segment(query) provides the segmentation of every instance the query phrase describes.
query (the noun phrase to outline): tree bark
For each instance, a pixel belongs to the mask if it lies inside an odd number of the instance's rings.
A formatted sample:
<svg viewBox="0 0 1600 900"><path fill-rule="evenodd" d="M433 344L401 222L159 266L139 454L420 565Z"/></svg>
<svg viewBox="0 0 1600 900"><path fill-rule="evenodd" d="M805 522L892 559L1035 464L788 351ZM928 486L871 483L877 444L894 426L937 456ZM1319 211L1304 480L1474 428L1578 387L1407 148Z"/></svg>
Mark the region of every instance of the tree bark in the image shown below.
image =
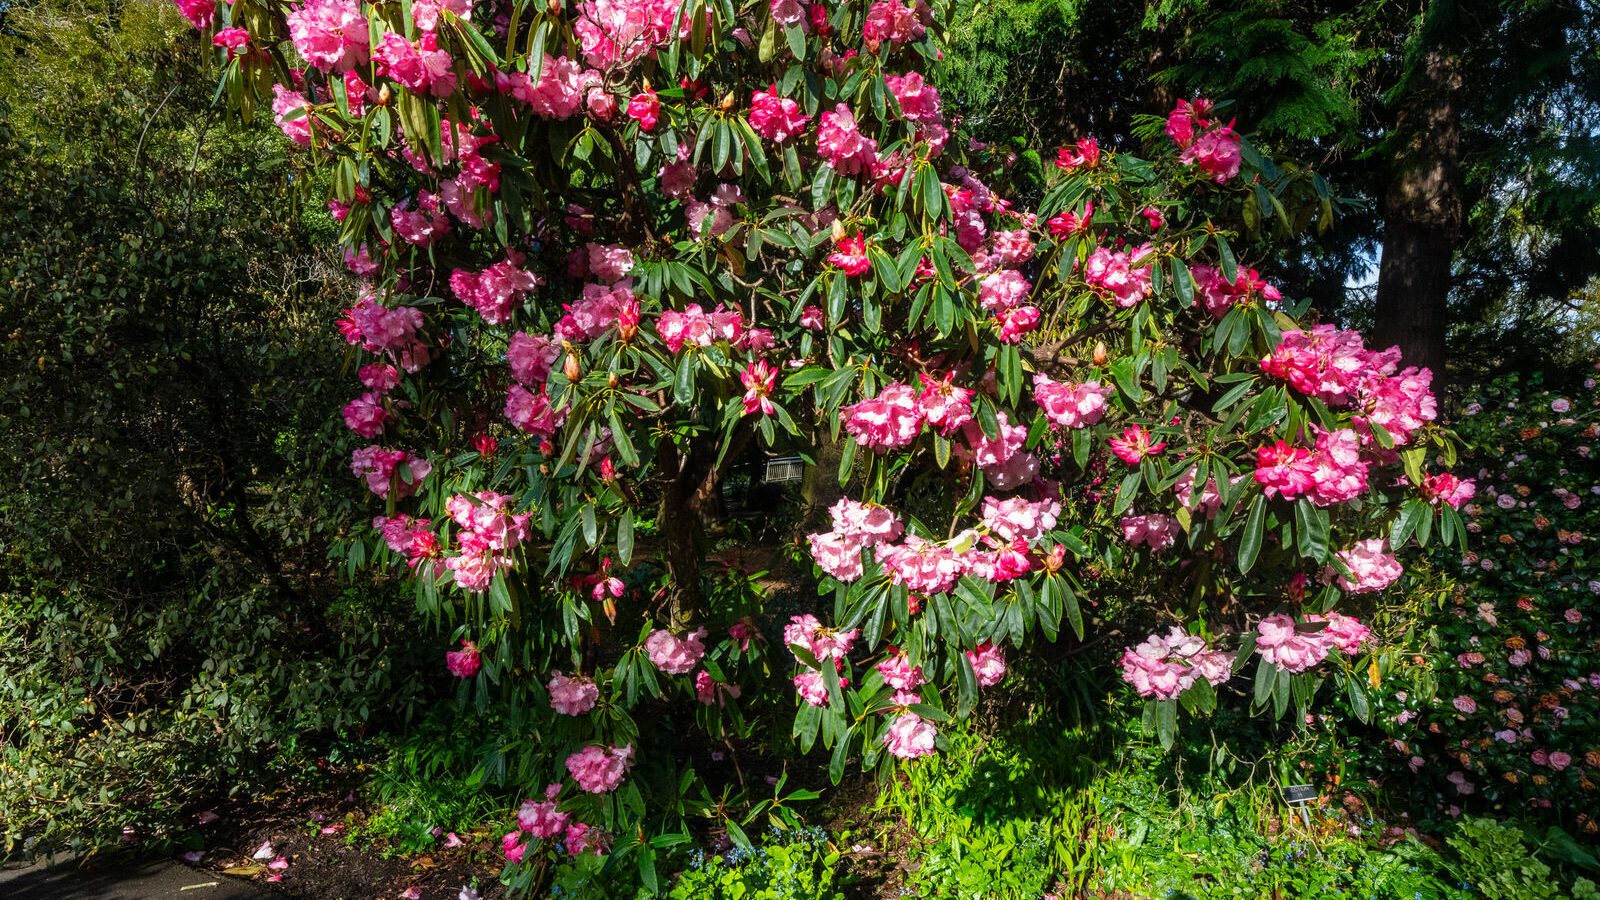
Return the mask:
<svg viewBox="0 0 1600 900"><path fill-rule="evenodd" d="M715 516L720 507L720 486L723 469L739 458L754 433L751 428L742 425L730 438L726 453L721 453L720 434L692 439L685 453L669 440L663 441L660 452L663 471L673 473L662 494L658 518L669 579L667 610L671 630L682 631L694 622L703 605L703 541L708 515Z"/></svg>
<svg viewBox="0 0 1600 900"><path fill-rule="evenodd" d="M1410 83L1397 111L1395 134L1398 150L1386 198L1384 236L1371 345L1380 348L1399 344L1406 364L1429 367L1442 381L1446 356L1447 304L1451 287L1453 259L1462 226L1461 121L1462 64L1459 52L1439 43L1425 48L1409 76ZM1437 36L1450 30L1434 20L1423 27Z"/></svg>
<svg viewBox="0 0 1600 900"><path fill-rule="evenodd" d="M852 439L847 436L837 440L830 437L824 428L817 443L816 464L805 469L801 486L803 506L799 524L800 535L828 530L828 510L843 494L838 482L839 469L845 440Z"/></svg>

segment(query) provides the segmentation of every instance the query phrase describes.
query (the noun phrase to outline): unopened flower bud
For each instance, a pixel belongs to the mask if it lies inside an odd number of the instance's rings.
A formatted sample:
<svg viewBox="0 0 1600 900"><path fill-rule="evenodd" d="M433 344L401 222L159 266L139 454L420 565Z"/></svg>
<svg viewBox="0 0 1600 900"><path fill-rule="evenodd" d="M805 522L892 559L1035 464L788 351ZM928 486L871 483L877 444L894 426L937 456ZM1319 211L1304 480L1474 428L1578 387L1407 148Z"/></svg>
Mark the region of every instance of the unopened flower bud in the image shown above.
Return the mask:
<svg viewBox="0 0 1600 900"><path fill-rule="evenodd" d="M383 84L378 93L377 106L386 107L390 104L392 97L391 87L387 84Z"/></svg>
<svg viewBox="0 0 1600 900"><path fill-rule="evenodd" d="M832 223L831 230L831 239L836 244L841 241L846 237L846 230L843 221L839 219L835 219Z"/></svg>
<svg viewBox="0 0 1600 900"><path fill-rule="evenodd" d="M581 378L582 372L580 359L576 350L568 348L564 363L563 370L565 376L569 382L576 382Z"/></svg>
<svg viewBox="0 0 1600 900"><path fill-rule="evenodd" d="M1096 366L1104 366L1108 361L1108 349L1103 341L1097 342L1093 351L1093 361Z"/></svg>
<svg viewBox="0 0 1600 900"><path fill-rule="evenodd" d="M722 100L719 105L719 109L725 113L732 111L736 105L736 97L734 92L729 91Z"/></svg>

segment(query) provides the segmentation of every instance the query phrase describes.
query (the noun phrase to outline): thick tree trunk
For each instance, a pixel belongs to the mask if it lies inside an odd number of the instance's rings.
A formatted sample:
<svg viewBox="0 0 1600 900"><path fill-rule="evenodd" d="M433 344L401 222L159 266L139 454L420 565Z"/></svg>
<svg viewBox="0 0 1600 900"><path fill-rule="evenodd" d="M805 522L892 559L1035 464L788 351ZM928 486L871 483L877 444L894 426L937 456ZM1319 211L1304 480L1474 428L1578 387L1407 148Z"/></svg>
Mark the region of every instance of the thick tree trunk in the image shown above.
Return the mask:
<svg viewBox="0 0 1600 900"><path fill-rule="evenodd" d="M804 473L801 489L803 508L799 526L801 535L828 530L828 510L843 494L838 482L839 469L844 445L842 441L831 439L825 429L817 445L816 464L807 468Z"/></svg>
<svg viewBox="0 0 1600 900"><path fill-rule="evenodd" d="M1441 380L1444 374L1447 303L1451 287L1453 258L1462 225L1460 152L1461 138L1460 106L1462 85L1460 54L1444 46L1428 48L1410 75L1411 82L1400 105L1396 125L1398 152L1386 200L1384 238L1371 345L1380 348L1398 344L1404 353L1404 364L1429 367Z"/></svg>
<svg viewBox="0 0 1600 900"><path fill-rule="evenodd" d="M672 630L681 631L694 622L703 606L702 564L703 560L703 540L708 516L714 517L720 508L720 485L723 468L739 458L754 432L748 427L742 427L730 438L730 444L719 465L720 436L714 435L693 440L685 454L669 441L663 441L660 453L663 472L676 473L667 483L659 507L659 523L669 578L668 619Z"/></svg>

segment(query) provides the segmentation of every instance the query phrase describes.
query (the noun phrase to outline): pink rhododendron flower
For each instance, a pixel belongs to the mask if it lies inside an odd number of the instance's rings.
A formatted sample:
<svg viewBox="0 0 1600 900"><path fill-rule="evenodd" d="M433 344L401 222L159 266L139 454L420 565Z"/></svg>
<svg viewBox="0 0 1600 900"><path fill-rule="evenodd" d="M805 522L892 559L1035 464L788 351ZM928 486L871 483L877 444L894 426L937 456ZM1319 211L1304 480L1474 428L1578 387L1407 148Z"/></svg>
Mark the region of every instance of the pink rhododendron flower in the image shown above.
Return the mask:
<svg viewBox="0 0 1600 900"><path fill-rule="evenodd" d="M1109 443L1114 453L1127 465L1137 465L1146 457L1160 454L1168 444L1164 442L1152 442L1152 435L1144 425L1134 425L1126 428L1120 438L1110 438Z"/></svg>
<svg viewBox="0 0 1600 900"><path fill-rule="evenodd" d="M1222 183L1238 175L1242 158L1241 141L1231 123L1206 132L1180 154L1179 161L1194 166L1210 175L1215 182Z"/></svg>
<svg viewBox="0 0 1600 900"><path fill-rule="evenodd" d="M862 27L863 41L868 51L875 54L882 43L901 44L916 40L923 36L931 18L931 10L919 0L909 4L898 0L879 0L870 7Z"/></svg>
<svg viewBox="0 0 1600 900"><path fill-rule="evenodd" d="M1033 287L1022 274L1013 269L1005 269L986 276L980 284L979 293L980 303L985 310L993 312L1007 310L1022 304L1027 300Z"/></svg>
<svg viewBox="0 0 1600 900"><path fill-rule="evenodd" d="M441 98L450 96L456 90L456 75L452 67L452 59L448 52L438 49L436 36L426 32L415 44L394 31L384 32L378 46L371 54L380 75L391 78L407 89L416 93Z"/></svg>
<svg viewBox="0 0 1600 900"><path fill-rule="evenodd" d="M633 749L631 745L607 748L596 745L588 745L566 758L566 768L580 788L590 793L607 793L619 786L627 769L632 763Z"/></svg>
<svg viewBox="0 0 1600 900"><path fill-rule="evenodd" d="M1263 493L1268 497L1280 495L1286 499L1291 499L1309 491L1315 486L1317 467L1310 451L1292 447L1280 439L1274 444L1257 448L1257 466L1254 472L1254 479L1263 486Z"/></svg>
<svg viewBox="0 0 1600 900"><path fill-rule="evenodd" d="M870 270L871 264L867 255L865 239L858 233L839 240L837 248L827 259L828 263L838 267L849 277L858 277Z"/></svg>
<svg viewBox="0 0 1600 900"><path fill-rule="evenodd" d="M996 314L995 318L999 326L997 336L1003 343L1016 343L1036 327L1041 318L1041 312L1037 307L1023 306L1005 310Z"/></svg>
<svg viewBox="0 0 1600 900"><path fill-rule="evenodd" d="M419 29L428 32L437 31L441 13L448 11L463 20L471 20L472 7L469 0L415 0L412 4L412 13L413 21Z"/></svg>
<svg viewBox="0 0 1600 900"><path fill-rule="evenodd" d="M1055 382L1041 372L1034 376L1033 398L1047 418L1057 425L1068 428L1080 428L1096 424L1101 420L1107 408L1112 389L1096 381L1089 381L1078 384Z"/></svg>
<svg viewBox="0 0 1600 900"><path fill-rule="evenodd" d="M664 310L659 316L656 326L658 333L670 351L677 354L685 344L693 346L709 346L719 341L737 342L744 332L742 314L736 309L729 309L720 305L713 312L707 313L697 304L690 304L684 311Z"/></svg>
<svg viewBox="0 0 1600 900"><path fill-rule="evenodd" d="M520 260L514 256L509 256L478 273L457 269L450 275L450 285L457 298L480 314L489 325L501 325L509 321L513 307L523 301L540 283L539 276L520 268Z"/></svg>
<svg viewBox="0 0 1600 900"><path fill-rule="evenodd" d="M642 131L648 132L653 131L659 121L661 110L661 106L657 93L646 85L644 91L635 95L631 98L626 111L628 117L638 122Z"/></svg>
<svg viewBox="0 0 1600 900"><path fill-rule="evenodd" d="M1220 507L1221 498L1215 478L1208 478L1204 486L1196 493L1195 488L1195 480L1199 467L1191 467L1173 484L1173 490L1178 499L1179 504L1192 513L1199 511L1209 520L1215 517Z"/></svg>
<svg viewBox="0 0 1600 900"><path fill-rule="evenodd" d="M793 683L801 698L810 705L816 707L822 707L828 705L829 700L827 688L823 676L815 670L805 670L793 678Z"/></svg>
<svg viewBox="0 0 1600 900"><path fill-rule="evenodd" d="M1087 231L1092 224L1093 212L1093 201L1086 201L1082 214L1071 211L1062 212L1051 218L1047 223L1048 229L1053 237L1059 241L1065 241L1073 235Z"/></svg>
<svg viewBox="0 0 1600 900"><path fill-rule="evenodd" d="M1165 219L1160 209L1153 207L1147 207L1140 210L1140 215L1145 218L1151 231L1157 231L1165 225Z"/></svg>
<svg viewBox="0 0 1600 900"><path fill-rule="evenodd" d="M1200 264L1192 264L1190 270L1196 289L1194 303L1205 307L1214 317L1221 319L1239 301L1256 296L1273 303L1281 302L1282 297L1278 289L1264 281L1254 269L1238 267L1234 283L1229 283L1218 269Z"/></svg>
<svg viewBox="0 0 1600 900"><path fill-rule="evenodd" d="M1125 540L1132 546L1144 545L1157 552L1170 548L1174 544L1181 529L1177 519L1164 514L1126 515L1119 521Z"/></svg>
<svg viewBox="0 0 1600 900"><path fill-rule="evenodd" d="M1039 472L1038 458L1024 450L1028 431L1025 427L1012 425L1004 411L997 413L999 435L993 439L988 438L976 421L967 423L962 430L970 446L970 457L983 471L989 485L996 490L1010 490L1033 481ZM969 452L957 444L956 451L965 457Z"/></svg>
<svg viewBox="0 0 1600 900"><path fill-rule="evenodd" d="M481 655L473 642L464 639L461 643L461 649L456 651L449 651L445 654L447 669L454 676L460 678L468 678L474 676L478 671L481 665Z"/></svg>
<svg viewBox="0 0 1600 900"><path fill-rule="evenodd" d="M913 759L934 754L937 731L931 723L908 711L896 716L884 733L884 744L890 754L902 759Z"/></svg>
<svg viewBox="0 0 1600 900"><path fill-rule="evenodd" d="M579 675L569 677L556 670L552 675L548 685L551 706L558 713L571 716L581 715L590 711L598 700L599 688L592 679Z"/></svg>
<svg viewBox="0 0 1600 900"><path fill-rule="evenodd" d="M566 826L569 818L567 814L558 811L556 802L550 799L537 801L530 799L523 802L517 813L518 825L521 830L537 838L546 839L554 837L562 833Z"/></svg>
<svg viewBox="0 0 1600 900"><path fill-rule="evenodd" d="M520 385L513 385L509 388L504 413L513 426L524 432L546 438L552 437L564 422L566 413L553 407L548 396L541 392L533 392Z"/></svg>
<svg viewBox="0 0 1600 900"><path fill-rule="evenodd" d="M1371 631L1356 618L1335 612L1331 612L1326 615L1311 614L1306 617L1309 622L1326 622L1327 626L1322 633L1331 641L1334 646L1347 656L1352 656L1359 652L1362 645L1370 640Z"/></svg>
<svg viewBox="0 0 1600 900"><path fill-rule="evenodd" d="M1292 673L1300 673L1314 667L1324 660L1334 645L1332 637L1325 631L1305 632L1298 631L1294 621L1289 615L1279 614L1264 619L1259 623L1256 650L1267 662Z"/></svg>
<svg viewBox="0 0 1600 900"><path fill-rule="evenodd" d="M410 245L423 247L429 246L450 231L449 219L441 208L438 196L426 191L420 191L414 208L399 204L390 210L390 221L396 235Z"/></svg>
<svg viewBox="0 0 1600 900"><path fill-rule="evenodd" d="M915 390L907 385L896 383L885 386L876 397L865 399L840 410L846 429L861 446L876 450L892 450L908 445L918 436L922 426L922 412Z"/></svg>
<svg viewBox="0 0 1600 900"><path fill-rule="evenodd" d="M817 136L817 152L827 164L842 175L869 174L878 160L876 141L862 134L848 105L840 103L834 109L821 114Z"/></svg>
<svg viewBox="0 0 1600 900"><path fill-rule="evenodd" d="M904 586L910 591L920 594L936 594L948 592L960 577L963 567L958 555L947 546L926 540L915 535L906 535L902 543L880 545L876 551L877 559L893 582Z"/></svg>
<svg viewBox="0 0 1600 900"><path fill-rule="evenodd" d="M985 497L982 504L982 518L985 526L1005 541L1021 540L1030 544L1055 527L1061 508L1060 502L1053 500L1030 502L1021 497L1013 497L1001 500L991 497Z"/></svg>
<svg viewBox="0 0 1600 900"><path fill-rule="evenodd" d="M776 85L771 85L767 91L754 93L748 118L751 127L761 136L776 143L781 143L803 131L810 118L800 113L798 102L778 95Z"/></svg>
<svg viewBox="0 0 1600 900"><path fill-rule="evenodd" d="M1227 681L1232 675L1233 656L1227 652L1209 650L1204 640L1173 626L1166 635L1153 634L1134 648L1126 649L1121 659L1123 680L1133 686L1140 695L1149 699L1174 700L1202 677L1214 685Z"/></svg>
<svg viewBox="0 0 1600 900"><path fill-rule="evenodd" d="M978 645L974 650L966 651L966 656L973 669L979 687L990 687L1003 680L1007 671L1003 651L989 641Z"/></svg>
<svg viewBox="0 0 1600 900"><path fill-rule="evenodd" d="M555 362L562 354L560 343L545 335L535 335L519 332L511 337L507 350L507 359L513 378L522 385L537 386L545 382Z"/></svg>
<svg viewBox="0 0 1600 900"><path fill-rule="evenodd" d="M383 395L376 391L369 391L350 401L343 409L343 418L347 426L359 436L370 439L380 435L391 414L382 406Z"/></svg>
<svg viewBox="0 0 1600 900"><path fill-rule="evenodd" d="M573 26L581 44L584 57L590 66L603 70L631 64L650 54L673 38L673 22L680 6L671 0L584 0L579 5L579 15ZM682 27L686 30L690 24L686 14Z"/></svg>
<svg viewBox="0 0 1600 900"><path fill-rule="evenodd" d="M215 19L216 7L214 0L175 0L175 4L182 15L197 29L205 29L210 27Z"/></svg>
<svg viewBox="0 0 1600 900"><path fill-rule="evenodd" d="M1365 593L1383 590L1395 582L1403 572L1403 568L1393 554L1388 551L1387 540L1382 537L1357 541L1352 548L1338 552L1337 557L1351 572L1350 578L1340 575L1337 580L1339 587L1349 593Z"/></svg>
<svg viewBox="0 0 1600 900"><path fill-rule="evenodd" d="M1024 264L1033 257L1035 249L1034 242L1026 229L1016 229L1014 230L997 232L993 237L994 257L1001 265L1014 266Z"/></svg>
<svg viewBox="0 0 1600 900"><path fill-rule="evenodd" d="M1150 246L1146 244L1132 250L1114 252L1104 247L1097 247L1085 262L1084 275L1086 283L1110 294L1119 307L1130 308L1154 292L1151 280ZM1142 261L1146 263L1142 267L1134 264Z"/></svg>
<svg viewBox="0 0 1600 900"><path fill-rule="evenodd" d="M627 276L635 266L635 258L629 249L620 245L607 245L588 243L585 247L586 257L590 273L600 281L606 284L615 284Z"/></svg>
<svg viewBox="0 0 1600 900"><path fill-rule="evenodd" d="M794 615L784 630L785 645L803 647L819 661L842 659L848 652L860 633L858 629L839 631L823 626L813 614Z"/></svg>
<svg viewBox="0 0 1600 900"><path fill-rule="evenodd" d="M353 451L351 462L351 472L357 477L365 480L370 491L381 498L387 498L392 492L397 500L411 495L431 471L431 464L425 459L401 450L390 450L374 445Z"/></svg>
<svg viewBox="0 0 1600 900"><path fill-rule="evenodd" d="M741 382L746 389L742 399L743 411L746 416L758 412L764 415L772 415L777 409L769 398L776 385L777 370L764 360L758 360L747 365L740 375Z"/></svg>
<svg viewBox="0 0 1600 900"><path fill-rule="evenodd" d="M218 30L211 40L214 46L230 50L230 56L248 45L250 36L247 30L239 27L230 27Z"/></svg>
<svg viewBox="0 0 1600 900"><path fill-rule="evenodd" d="M903 531L903 525L891 510L881 505L863 503L847 498L841 498L829 509L836 534L859 538L864 545L872 546L898 538Z"/></svg>
<svg viewBox="0 0 1600 900"><path fill-rule="evenodd" d="M823 311L820 307L814 305L803 308L799 323L802 327L813 330L824 330L826 326Z"/></svg>
<svg viewBox="0 0 1600 900"><path fill-rule="evenodd" d="M823 571L839 581L852 582L860 578L864 572L861 551L866 545L860 536L824 532L807 536L812 558Z"/></svg>
<svg viewBox="0 0 1600 900"><path fill-rule="evenodd" d="M948 437L973 420L971 404L975 391L952 384L955 372L950 372L942 380L923 372L919 377L923 386L918 398L922 415L928 425Z"/></svg>
<svg viewBox="0 0 1600 900"><path fill-rule="evenodd" d="M287 20L291 39L300 55L310 64L326 72L342 72L366 63L369 57L370 35L368 22L357 0L311 0L288 13Z"/></svg>
<svg viewBox="0 0 1600 900"><path fill-rule="evenodd" d="M1286 330L1271 355L1261 361L1261 369L1269 375L1284 380L1302 394L1316 397L1333 406L1341 406L1351 402L1361 387L1376 377L1394 373L1399 360L1399 348L1378 352L1366 350L1359 332L1341 330L1331 325L1318 325L1310 331Z"/></svg>
<svg viewBox="0 0 1600 900"><path fill-rule="evenodd" d="M1098 165L1101 153L1096 139L1092 136L1079 140L1072 148L1064 147L1058 149L1056 164L1058 168L1068 172L1081 168L1093 168Z"/></svg>
<svg viewBox="0 0 1600 900"><path fill-rule="evenodd" d="M494 550L508 550L516 547L529 537L531 513L511 513L515 498L490 491L485 491L469 495L455 495L445 502L445 509L464 533L468 532L478 535L487 547Z"/></svg>
<svg viewBox="0 0 1600 900"><path fill-rule="evenodd" d="M579 822L575 822L568 825L564 836L569 855L575 858L585 853L589 853L597 856L602 855L609 851L611 844L611 835L600 828Z"/></svg>
<svg viewBox="0 0 1600 900"><path fill-rule="evenodd" d="M431 519L416 519L408 515L398 515L391 517L378 516L373 519L373 527L379 530L386 545L396 553L406 553L412 545L418 533L430 533Z"/></svg>
<svg viewBox="0 0 1600 900"><path fill-rule="evenodd" d="M886 684L897 691L913 691L926 681L921 666L912 666L904 653L893 653L875 666Z"/></svg>
<svg viewBox="0 0 1600 900"><path fill-rule="evenodd" d="M644 645L650 660L661 672L674 675L687 674L697 666L705 653L703 641L708 631L702 626L680 637L666 630L656 630L649 635Z"/></svg>
<svg viewBox="0 0 1600 900"><path fill-rule="evenodd" d="M1410 367L1387 377L1373 375L1362 382L1358 404L1362 413L1354 418L1357 425L1374 424L1386 429L1397 444L1407 444L1413 432L1437 418L1437 404L1431 389L1432 374L1430 370Z"/></svg>
<svg viewBox="0 0 1600 900"><path fill-rule="evenodd" d="M717 681L708 671L703 669L696 673L694 683L698 701L704 705L724 705L727 699L737 699L741 694L741 687Z"/></svg>
<svg viewBox="0 0 1600 900"><path fill-rule="evenodd" d="M1361 453L1361 438L1349 428L1319 433L1316 442L1316 450L1310 459L1313 465L1311 497L1314 504L1323 507L1355 499L1367 490L1367 463L1363 461Z"/></svg>
<svg viewBox="0 0 1600 900"><path fill-rule="evenodd" d="M309 147L311 143L310 125L312 120L305 114L290 118L290 113L308 106L304 94L286 88L280 84L273 84L274 98L272 108L275 123L290 140L301 147ZM207 3L208 8L214 4Z"/></svg>

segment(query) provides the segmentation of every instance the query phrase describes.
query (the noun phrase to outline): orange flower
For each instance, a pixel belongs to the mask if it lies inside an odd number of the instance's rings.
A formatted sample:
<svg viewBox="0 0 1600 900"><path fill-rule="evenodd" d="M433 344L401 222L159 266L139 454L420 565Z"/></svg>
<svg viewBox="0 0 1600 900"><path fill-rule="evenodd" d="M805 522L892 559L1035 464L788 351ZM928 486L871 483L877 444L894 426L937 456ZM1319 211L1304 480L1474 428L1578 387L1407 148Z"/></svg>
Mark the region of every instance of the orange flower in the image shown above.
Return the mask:
<svg viewBox="0 0 1600 900"><path fill-rule="evenodd" d="M1548 528L1551 524L1550 520L1545 517L1541 514L1534 516L1533 522L1536 528L1542 530Z"/></svg>
<svg viewBox="0 0 1600 900"><path fill-rule="evenodd" d="M1526 648L1526 642L1524 638L1520 636L1514 636L1507 639L1505 642L1506 647L1514 650Z"/></svg>
<svg viewBox="0 0 1600 900"><path fill-rule="evenodd" d="M1526 427L1520 430L1519 435L1522 439L1527 440L1538 437L1540 433L1540 429L1536 427Z"/></svg>

